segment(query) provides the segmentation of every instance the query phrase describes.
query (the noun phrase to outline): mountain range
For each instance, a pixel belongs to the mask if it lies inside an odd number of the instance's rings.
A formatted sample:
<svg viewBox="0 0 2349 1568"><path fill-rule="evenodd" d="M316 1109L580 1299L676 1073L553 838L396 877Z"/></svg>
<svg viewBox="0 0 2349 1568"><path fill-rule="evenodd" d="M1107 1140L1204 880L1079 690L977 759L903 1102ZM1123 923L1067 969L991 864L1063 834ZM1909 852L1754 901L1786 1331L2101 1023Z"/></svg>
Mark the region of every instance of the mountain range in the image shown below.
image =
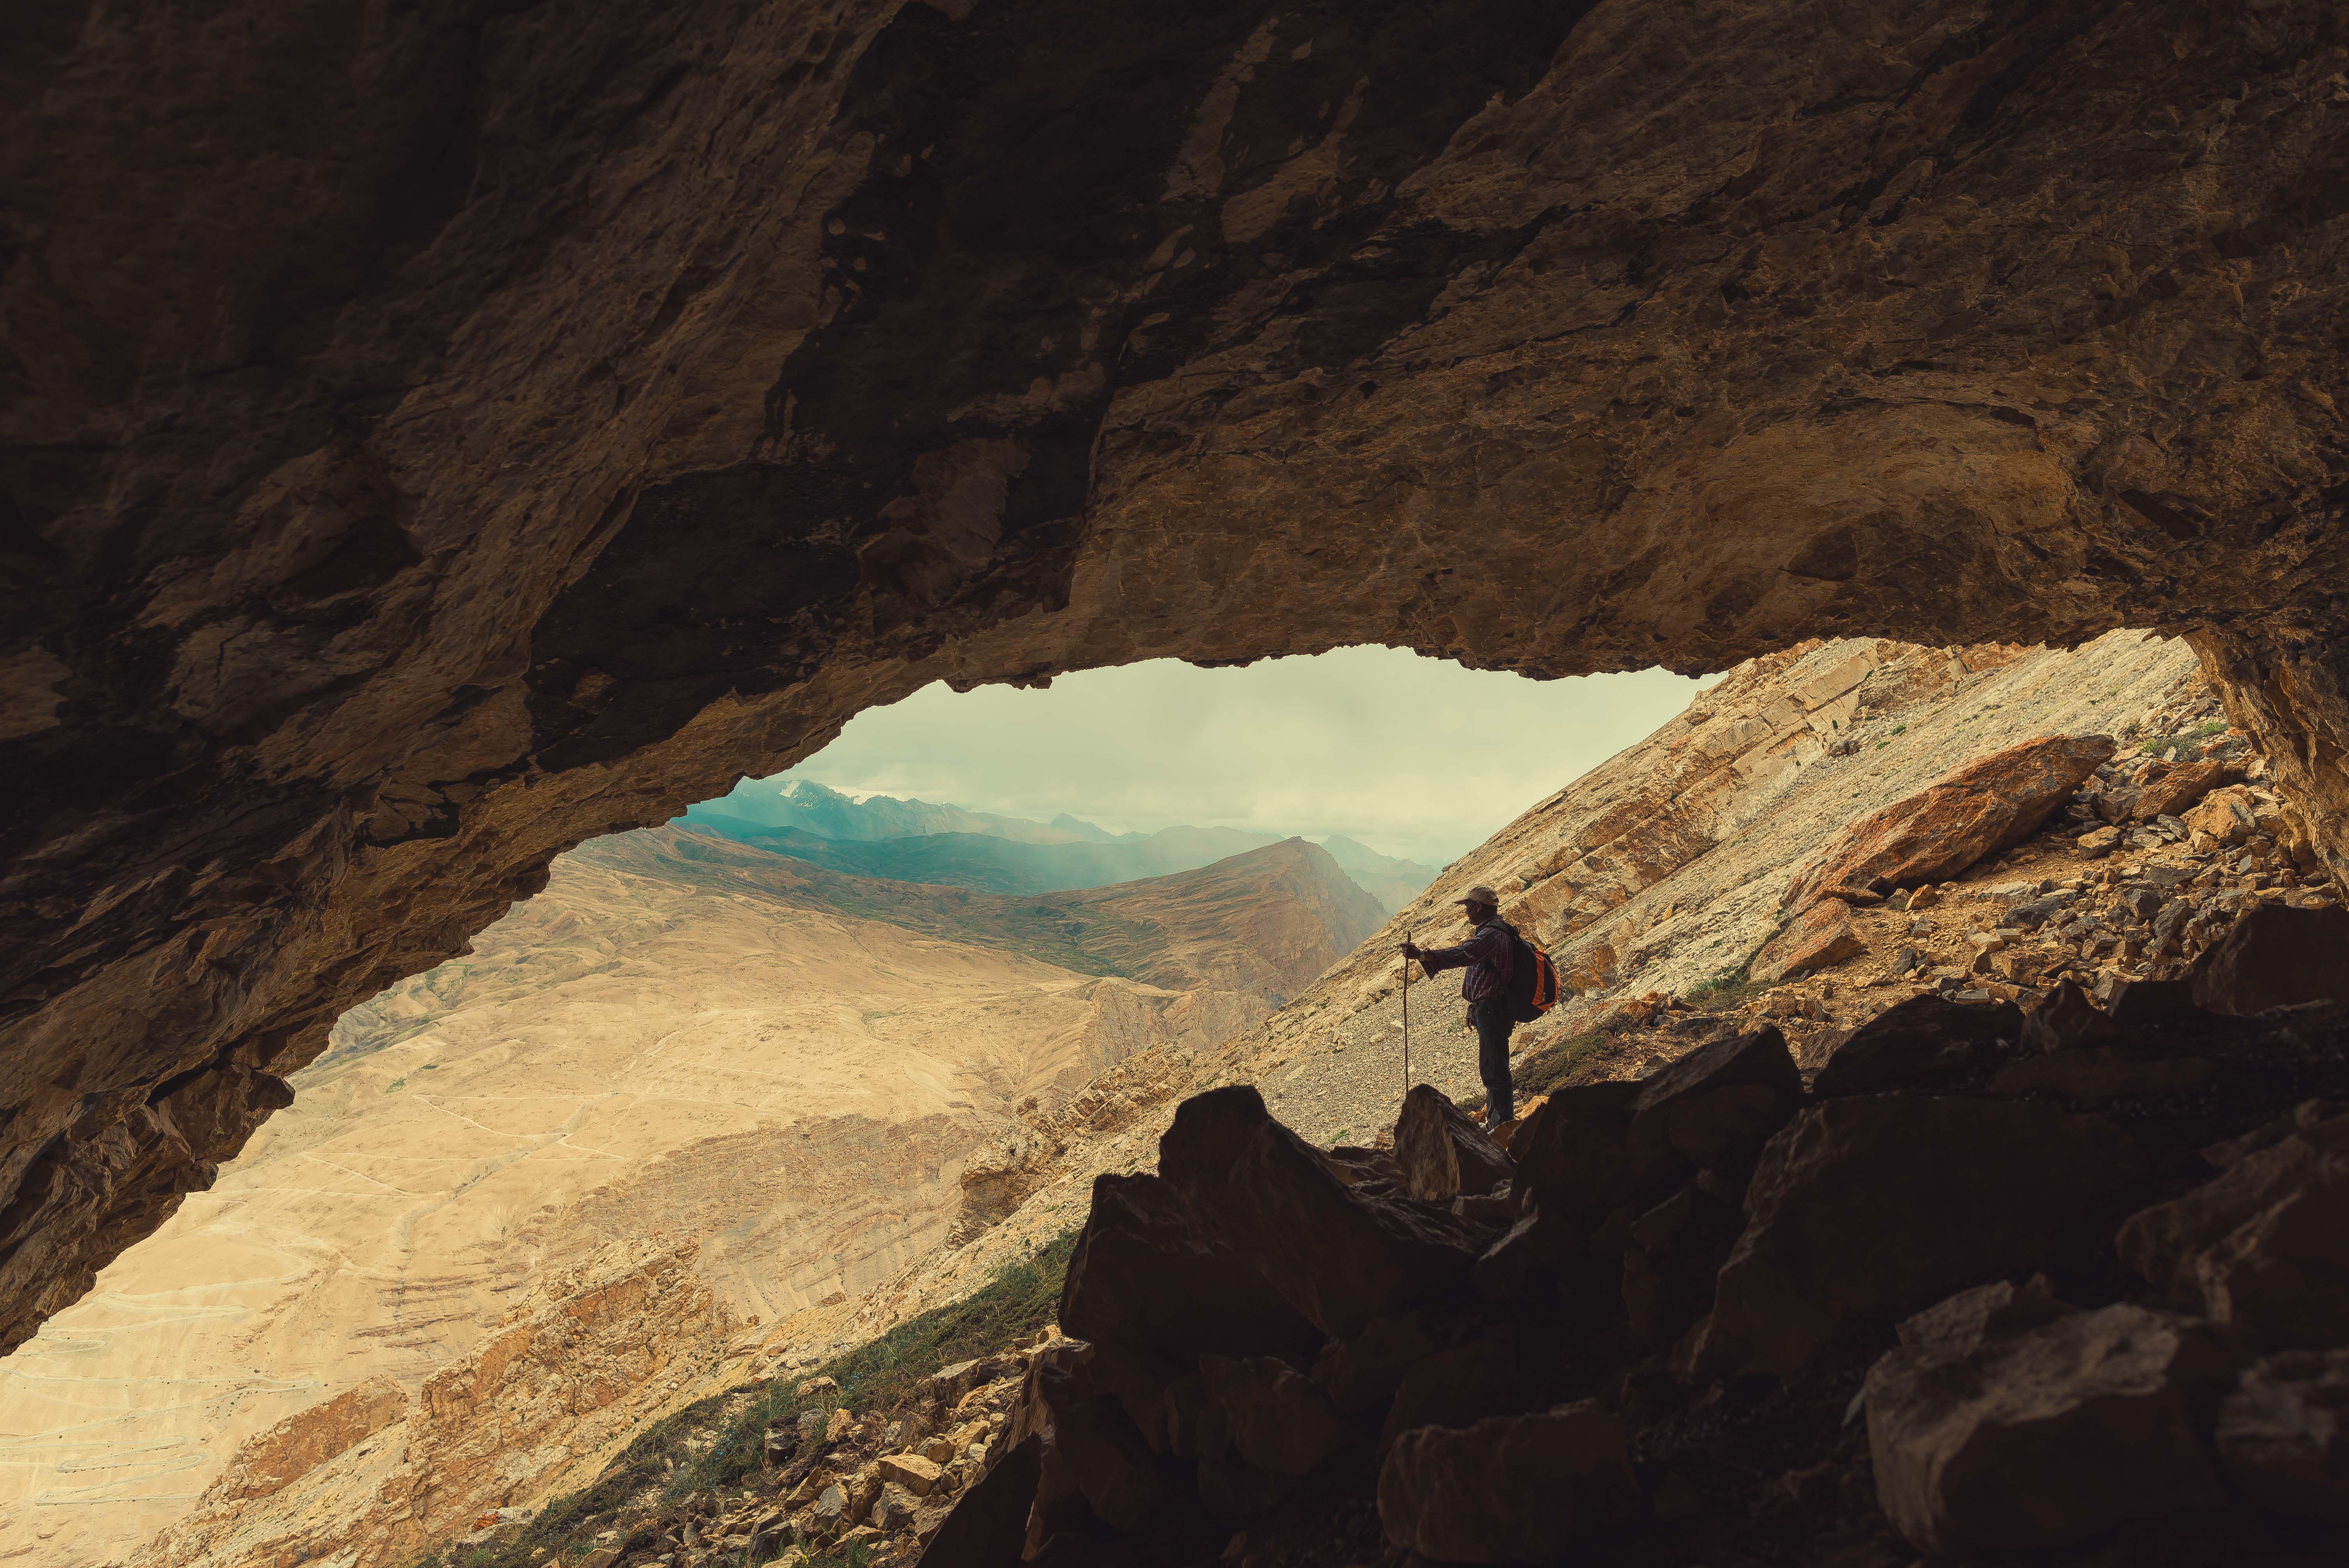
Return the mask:
<svg viewBox="0 0 2349 1568"><path fill-rule="evenodd" d="M1045 823L884 795L855 799L809 779L744 780L730 795L688 809L684 823L761 849L861 877L957 886L1015 895L1086 889L1178 873L1285 841L1275 835L1229 828L1178 826L1150 833L1114 834L1066 813ZM1345 875L1372 896L1385 914L1414 897L1438 875L1437 868L1378 853L1344 835L1331 835L1320 846Z"/></svg>

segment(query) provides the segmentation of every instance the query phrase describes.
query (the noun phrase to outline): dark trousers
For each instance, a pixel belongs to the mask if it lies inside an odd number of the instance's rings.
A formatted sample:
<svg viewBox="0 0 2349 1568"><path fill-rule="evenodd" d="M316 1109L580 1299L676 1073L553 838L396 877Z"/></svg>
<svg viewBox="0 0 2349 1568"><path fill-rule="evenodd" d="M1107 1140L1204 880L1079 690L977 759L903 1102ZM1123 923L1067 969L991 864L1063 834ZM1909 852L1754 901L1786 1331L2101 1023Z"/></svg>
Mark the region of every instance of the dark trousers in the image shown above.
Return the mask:
<svg viewBox="0 0 2349 1568"><path fill-rule="evenodd" d="M1486 998L1469 1004L1469 1019L1478 1037L1479 1072L1487 1094L1487 1125L1495 1125L1514 1119L1514 1093L1510 1070L1508 1043L1516 1023L1506 998Z"/></svg>

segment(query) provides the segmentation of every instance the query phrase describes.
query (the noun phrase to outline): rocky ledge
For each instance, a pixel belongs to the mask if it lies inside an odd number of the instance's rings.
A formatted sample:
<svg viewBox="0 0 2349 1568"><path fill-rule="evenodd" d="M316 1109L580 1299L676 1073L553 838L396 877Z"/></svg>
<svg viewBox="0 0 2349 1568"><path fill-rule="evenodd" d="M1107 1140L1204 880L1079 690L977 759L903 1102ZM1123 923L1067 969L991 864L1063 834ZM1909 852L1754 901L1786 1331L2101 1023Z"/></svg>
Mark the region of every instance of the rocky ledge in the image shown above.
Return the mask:
<svg viewBox="0 0 2349 1568"><path fill-rule="evenodd" d="M1415 1090L1384 1148L1314 1148L1271 1118L1253 1087L1218 1088L1185 1101L1161 1143L1157 1174L1101 1176L1060 1304L1067 1340L1038 1350L1016 1407L921 1560L931 1568L978 1563L1816 1563L1897 1568L1916 1557L2178 1564L2317 1560L2349 1512L2349 1458L2336 1431L2349 1339L2349 1006L2320 1001L2241 1016L2196 1007L2188 984L2138 981L2098 1005L2066 983L2033 1008L1922 995L1880 1015L1806 1073L1773 1026L1720 1037L1639 1080L1566 1088L1491 1140L1431 1088ZM2288 962L2316 912L2275 911L2241 951L2246 970Z"/></svg>

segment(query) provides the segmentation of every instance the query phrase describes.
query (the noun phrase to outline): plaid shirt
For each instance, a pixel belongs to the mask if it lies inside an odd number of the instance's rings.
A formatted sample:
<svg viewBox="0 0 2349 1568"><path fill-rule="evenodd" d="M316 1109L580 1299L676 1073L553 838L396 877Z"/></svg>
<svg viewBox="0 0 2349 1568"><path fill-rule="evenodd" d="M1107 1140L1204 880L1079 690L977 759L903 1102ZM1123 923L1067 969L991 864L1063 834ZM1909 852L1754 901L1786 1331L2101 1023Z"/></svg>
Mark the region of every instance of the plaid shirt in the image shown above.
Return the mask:
<svg viewBox="0 0 2349 1568"><path fill-rule="evenodd" d="M1448 968L1465 967L1461 994L1468 1003L1506 995L1514 966L1513 929L1496 917L1480 925L1467 941L1456 946L1422 951L1420 962L1428 976Z"/></svg>

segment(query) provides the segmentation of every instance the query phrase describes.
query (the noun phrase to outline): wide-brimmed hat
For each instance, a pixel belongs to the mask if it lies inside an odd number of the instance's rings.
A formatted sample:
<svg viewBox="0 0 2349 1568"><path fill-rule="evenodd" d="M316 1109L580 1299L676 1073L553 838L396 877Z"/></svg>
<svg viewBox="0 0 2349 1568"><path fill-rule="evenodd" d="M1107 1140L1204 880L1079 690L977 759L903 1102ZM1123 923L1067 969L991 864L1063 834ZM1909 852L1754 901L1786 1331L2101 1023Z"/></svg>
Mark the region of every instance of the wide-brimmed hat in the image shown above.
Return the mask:
<svg viewBox="0 0 2349 1568"><path fill-rule="evenodd" d="M1468 889L1464 894L1454 902L1463 904L1477 904L1497 909L1499 897L1490 887L1484 884L1476 884Z"/></svg>

